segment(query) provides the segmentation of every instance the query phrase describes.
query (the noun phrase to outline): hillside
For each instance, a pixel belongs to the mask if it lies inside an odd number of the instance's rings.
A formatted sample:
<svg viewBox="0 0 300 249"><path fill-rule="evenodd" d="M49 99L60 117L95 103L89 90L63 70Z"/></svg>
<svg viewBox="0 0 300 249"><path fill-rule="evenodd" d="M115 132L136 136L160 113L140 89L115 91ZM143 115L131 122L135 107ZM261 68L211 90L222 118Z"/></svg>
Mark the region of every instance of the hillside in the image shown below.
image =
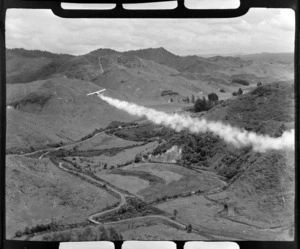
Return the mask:
<svg viewBox="0 0 300 249"><path fill-rule="evenodd" d="M241 95L225 101L221 101L220 103L205 114L205 118L215 120L219 120L223 122L227 122L235 126L242 127L249 131L253 131L260 134L267 134L273 136L280 136L279 127L282 131L294 128L295 113L294 84L291 82L277 82L261 86L256 88L250 93Z"/></svg>
<svg viewBox="0 0 300 249"><path fill-rule="evenodd" d="M6 161L6 211L7 223L6 230L8 238L13 238L17 230L22 231L27 227L35 227L36 225L47 224L54 221L59 224L70 223L84 222L86 218L82 211L87 210L94 212L105 207L104 198L109 206L119 202L116 198L105 191L93 185L67 173L62 171L51 162L48 158L40 160L21 156L7 156Z"/></svg>
<svg viewBox="0 0 300 249"><path fill-rule="evenodd" d="M77 140L92 132L96 129L107 126L112 120L127 121L135 119L120 111L116 110L95 96L91 97L85 96L89 92L99 90L99 87L89 82L78 80L71 80L64 77L58 77L47 80L38 81L26 84L16 84L8 85L7 92L7 102L10 107L7 111L7 150L12 151L20 149L37 149L46 147L52 144L65 143Z"/></svg>
<svg viewBox="0 0 300 249"><path fill-rule="evenodd" d="M193 95L200 98L212 92L218 93L219 99L227 99L232 97L232 93L240 88L247 92L256 87L257 82L267 82L274 79L291 78L293 73L293 64L287 54L283 59L284 63L272 55L272 63L266 59L266 55L246 58L217 56L206 58L195 56L177 56L162 48L155 49L144 49L135 51L119 52L109 49L98 49L85 55L75 56L60 54L55 54L43 51L18 49L7 49L7 57L8 105L10 105L8 113L8 148L15 147L9 141L17 141L21 147L26 147L31 141L24 142L29 137L34 137L35 145L44 146L41 142L46 140L48 144L72 141L86 135L94 129L104 126L114 120L129 120L133 118L124 113L120 112L104 103L86 98L85 93L103 88L108 89L107 94L125 100L169 112L184 108L190 105L185 100ZM240 79L248 81L248 86L232 82ZM224 117L224 111L214 111L219 118ZM239 112L233 108L232 113ZM267 108L265 113L269 113Z"/></svg>
<svg viewBox="0 0 300 249"><path fill-rule="evenodd" d="M238 212L247 219L256 222L266 222L267 226L288 225L293 223L294 219L295 168L295 151L270 151L263 153L248 152L244 154L235 153L235 158L228 160L220 160L220 154L217 153L211 161L216 169L218 169L222 172L236 170L236 178L228 189L222 193L211 196L215 200L224 200L235 207ZM260 134L267 134L274 137L280 136L284 131L294 128L295 116L295 107L294 84L285 82L279 82L259 87L247 94L224 102L214 108L204 116L211 119L220 119L232 124ZM226 168L222 168L224 164L229 164Z"/></svg>
<svg viewBox="0 0 300 249"><path fill-rule="evenodd" d="M201 134L191 134L185 131L179 133L169 130L160 134L156 133L152 136L160 135L164 141L154 151L153 155L161 155L175 145L182 149L182 155L178 163L185 167L212 171L221 176L226 177L229 187L218 194L209 195L209 197L221 203L227 203L232 211L226 217L240 221L253 223L264 227L290 225L294 218L294 202L295 170L294 151L269 151L262 153L255 152L250 148L237 148L227 144L219 138L209 133ZM284 82L278 82L259 87L244 95L227 100L221 102L202 116L210 120L220 121L262 134L267 134L273 137L278 137L286 130L294 129L294 84Z"/></svg>
<svg viewBox="0 0 300 249"><path fill-rule="evenodd" d="M59 67L74 56L63 54L56 54L45 51L34 50L16 49L6 49L6 65L7 79L7 83L26 83L51 77L57 73Z"/></svg>

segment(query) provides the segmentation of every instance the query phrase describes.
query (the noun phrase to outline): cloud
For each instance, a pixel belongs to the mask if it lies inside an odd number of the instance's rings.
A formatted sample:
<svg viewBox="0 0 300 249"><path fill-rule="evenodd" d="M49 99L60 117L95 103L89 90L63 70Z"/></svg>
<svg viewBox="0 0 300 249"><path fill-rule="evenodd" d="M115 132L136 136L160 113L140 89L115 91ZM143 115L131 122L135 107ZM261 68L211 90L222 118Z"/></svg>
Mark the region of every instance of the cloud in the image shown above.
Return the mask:
<svg viewBox="0 0 300 249"><path fill-rule="evenodd" d="M269 9L251 9L246 15L237 18L223 19L66 19L55 16L50 10L29 10L11 9L7 11L6 30L6 43L8 48L21 47L28 49L38 49L61 53L68 53L77 55L86 53L99 48L110 48L121 51L153 47L163 47L172 52L180 55L214 53L232 53L239 52L248 53L271 52L292 52L294 47L294 14L293 10Z"/></svg>

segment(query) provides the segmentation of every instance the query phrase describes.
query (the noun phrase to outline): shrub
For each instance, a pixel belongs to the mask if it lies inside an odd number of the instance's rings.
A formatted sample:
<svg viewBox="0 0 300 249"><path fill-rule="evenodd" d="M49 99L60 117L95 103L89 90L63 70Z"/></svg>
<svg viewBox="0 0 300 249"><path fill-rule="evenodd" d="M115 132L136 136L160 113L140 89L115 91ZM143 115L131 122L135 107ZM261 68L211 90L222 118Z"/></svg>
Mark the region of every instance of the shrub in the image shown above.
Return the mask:
<svg viewBox="0 0 300 249"><path fill-rule="evenodd" d="M15 237L17 237L18 238L22 236L23 234L19 229L17 232L16 230Z"/></svg>
<svg viewBox="0 0 300 249"><path fill-rule="evenodd" d="M247 80L237 79L233 79L232 82L233 83L241 84L247 86L249 85L249 82L245 81Z"/></svg>
<svg viewBox="0 0 300 249"><path fill-rule="evenodd" d="M192 231L192 225L190 223L186 228L187 233L191 233Z"/></svg>
<svg viewBox="0 0 300 249"><path fill-rule="evenodd" d="M166 96L175 95L179 95L179 93L177 92L175 92L171 90L165 90L161 92L161 96Z"/></svg>

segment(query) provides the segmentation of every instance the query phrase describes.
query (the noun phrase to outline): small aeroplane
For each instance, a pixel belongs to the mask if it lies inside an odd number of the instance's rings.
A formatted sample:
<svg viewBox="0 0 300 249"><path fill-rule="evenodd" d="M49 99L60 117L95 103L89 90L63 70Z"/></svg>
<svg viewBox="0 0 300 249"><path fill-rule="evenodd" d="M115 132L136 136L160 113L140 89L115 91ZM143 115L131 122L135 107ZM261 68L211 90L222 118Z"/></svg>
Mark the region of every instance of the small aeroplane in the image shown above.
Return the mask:
<svg viewBox="0 0 300 249"><path fill-rule="evenodd" d="M103 89L95 92L89 93L88 92L87 96L92 95L99 95L100 93L105 91L107 89Z"/></svg>

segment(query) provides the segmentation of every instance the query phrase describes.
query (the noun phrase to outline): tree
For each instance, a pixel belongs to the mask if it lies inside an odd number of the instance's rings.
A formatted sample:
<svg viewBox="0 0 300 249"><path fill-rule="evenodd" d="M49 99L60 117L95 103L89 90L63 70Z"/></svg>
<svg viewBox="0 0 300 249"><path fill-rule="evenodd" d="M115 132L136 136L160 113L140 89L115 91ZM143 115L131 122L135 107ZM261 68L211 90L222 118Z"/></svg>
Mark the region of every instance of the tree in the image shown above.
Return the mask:
<svg viewBox="0 0 300 249"><path fill-rule="evenodd" d="M191 98L191 103L193 103L194 105L195 101L195 96L193 94Z"/></svg>
<svg viewBox="0 0 300 249"><path fill-rule="evenodd" d="M209 109L215 105L216 105L217 102L219 98L217 94L213 93L211 93L208 95L208 99L209 103L208 101L209 107Z"/></svg>
<svg viewBox="0 0 300 249"><path fill-rule="evenodd" d="M103 169L107 169L107 163L105 163L103 167Z"/></svg>
<svg viewBox="0 0 300 249"><path fill-rule="evenodd" d="M188 96L186 99L187 103L190 103L190 100Z"/></svg>
<svg viewBox="0 0 300 249"><path fill-rule="evenodd" d="M262 86L262 84L263 83L259 82L257 83L257 87L260 86Z"/></svg>
<svg viewBox="0 0 300 249"><path fill-rule="evenodd" d="M219 98L217 94L213 93L210 93L208 96L208 100L212 102L214 102L218 101Z"/></svg>
<svg viewBox="0 0 300 249"><path fill-rule="evenodd" d="M179 210L175 209L174 208L173 215L175 218L175 220L178 213L178 211Z"/></svg>
<svg viewBox="0 0 300 249"><path fill-rule="evenodd" d="M17 237L18 238L22 236L22 233L19 229L17 232L16 230L15 237Z"/></svg>
<svg viewBox="0 0 300 249"><path fill-rule="evenodd" d="M238 95L242 95L243 93L243 91L240 87L237 93Z"/></svg>
<svg viewBox="0 0 300 249"><path fill-rule="evenodd" d="M194 105L194 111L196 112L207 111L210 107L205 97L203 97L202 101L201 99L197 99L197 100Z"/></svg>
<svg viewBox="0 0 300 249"><path fill-rule="evenodd" d="M186 228L187 233L191 233L192 231L192 225L190 223Z"/></svg>
<svg viewBox="0 0 300 249"><path fill-rule="evenodd" d="M139 163L141 160L141 156L138 154L135 156L134 163Z"/></svg>

